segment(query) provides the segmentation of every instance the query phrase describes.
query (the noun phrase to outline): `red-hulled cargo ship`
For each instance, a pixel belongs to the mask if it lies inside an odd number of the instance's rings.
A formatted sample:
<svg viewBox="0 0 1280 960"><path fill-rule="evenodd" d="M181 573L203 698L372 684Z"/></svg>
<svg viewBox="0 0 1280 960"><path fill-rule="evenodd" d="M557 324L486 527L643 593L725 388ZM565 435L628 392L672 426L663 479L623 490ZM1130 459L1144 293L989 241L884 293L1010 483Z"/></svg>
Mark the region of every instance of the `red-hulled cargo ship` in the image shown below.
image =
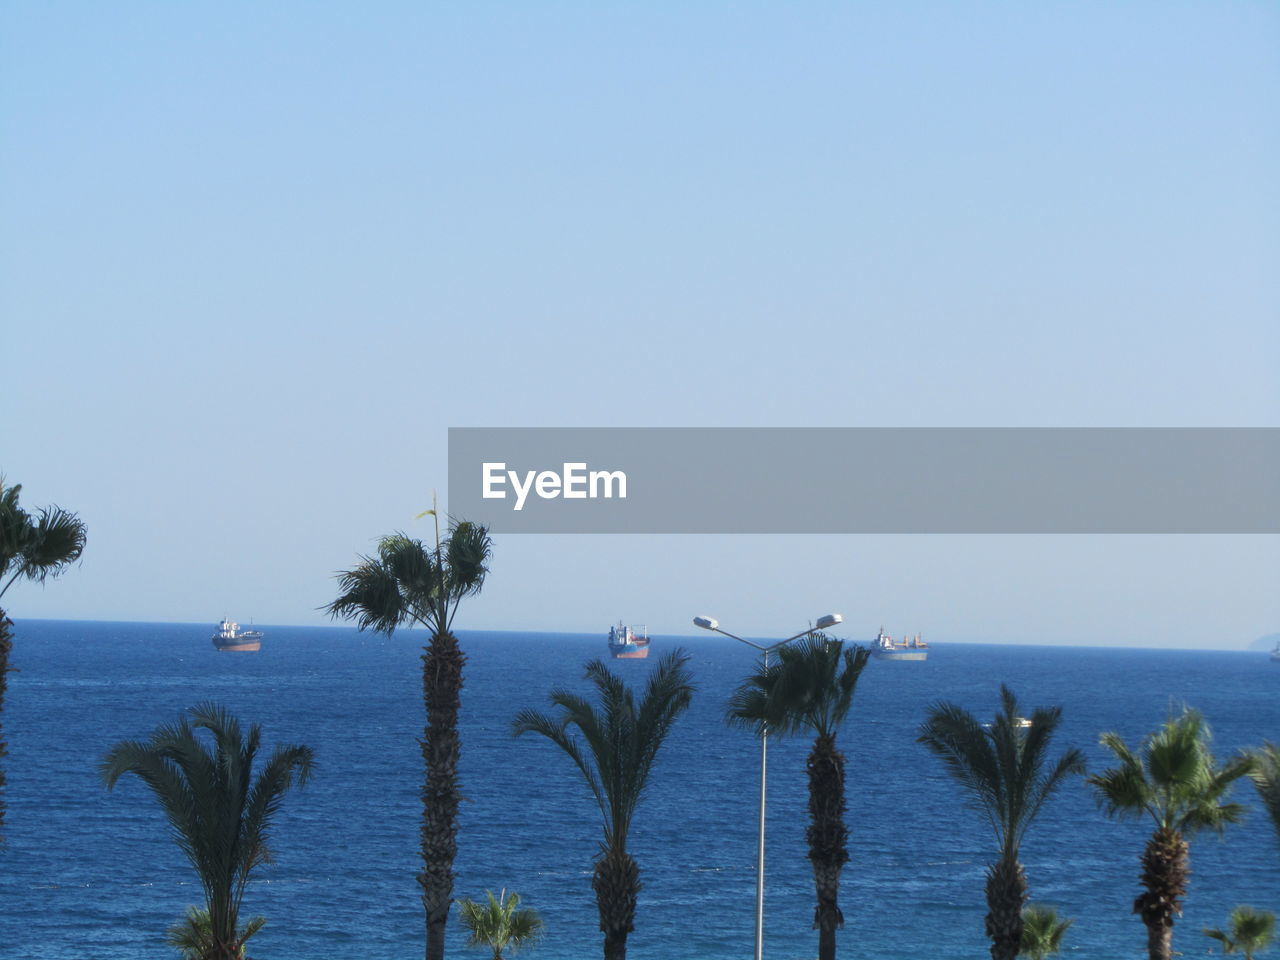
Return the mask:
<svg viewBox="0 0 1280 960"><path fill-rule="evenodd" d="M619 625L610 628L608 636L608 645L611 656L615 659L642 659L648 656L650 640L647 635L647 628L643 628L640 634L635 633L631 627L623 624L620 620Z"/></svg>

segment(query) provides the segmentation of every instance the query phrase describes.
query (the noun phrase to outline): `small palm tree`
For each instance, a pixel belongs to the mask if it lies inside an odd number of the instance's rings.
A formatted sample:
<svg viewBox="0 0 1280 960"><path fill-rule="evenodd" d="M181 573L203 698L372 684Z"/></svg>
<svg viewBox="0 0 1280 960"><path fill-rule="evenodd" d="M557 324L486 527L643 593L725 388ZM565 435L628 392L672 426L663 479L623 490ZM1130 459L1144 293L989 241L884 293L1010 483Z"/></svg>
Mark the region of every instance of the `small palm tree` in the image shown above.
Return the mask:
<svg viewBox="0 0 1280 960"><path fill-rule="evenodd" d="M1259 749L1253 752L1254 767L1250 775L1260 799L1268 813L1276 832L1278 841L1280 838L1280 746L1267 742Z"/></svg>
<svg viewBox="0 0 1280 960"><path fill-rule="evenodd" d="M1253 960L1254 954L1268 948L1274 935L1276 924L1276 916L1268 911L1255 909L1246 905L1239 905L1232 911L1229 921L1230 933L1217 929L1207 929L1203 931L1205 935L1221 943L1224 954L1244 953L1245 960Z"/></svg>
<svg viewBox="0 0 1280 960"><path fill-rule="evenodd" d="M502 960L504 949L514 953L540 936L543 929L543 922L536 909L519 908L521 898L514 892L508 897L504 888L496 898L491 891L486 891L487 904L464 898L457 902L460 920L470 934L468 945L474 947L487 947L492 950L494 960Z"/></svg>
<svg viewBox="0 0 1280 960"><path fill-rule="evenodd" d="M268 842L271 825L285 794L296 782L300 787L311 777L313 753L307 746L279 746L255 776L253 769L261 744L261 729L253 724L245 737L238 721L219 705L201 704L173 724L161 725L147 742L121 740L105 756L99 768L109 791L125 773L134 773L151 789L168 819L177 842L198 875L205 895L205 911L209 917L208 939L199 960L240 960L245 940L262 926L254 920L241 930L238 923L241 902L254 868L271 860ZM201 729L212 735L212 750L196 734Z"/></svg>
<svg viewBox="0 0 1280 960"><path fill-rule="evenodd" d="M165 940L168 944L178 949L184 960L204 960L214 949L211 918L208 910L192 906L188 908L187 915L183 921L170 927ZM248 921L243 929L237 933L236 940L240 944L238 958L245 958L245 942L260 930L266 923L265 917L255 916Z"/></svg>
<svg viewBox="0 0 1280 960"><path fill-rule="evenodd" d="M1019 859L1020 846L1029 826L1045 802L1069 776L1085 772L1084 754L1072 747L1046 770L1050 741L1061 720L1061 707L1037 708L1028 721L1020 714L1015 695L1005 686L1001 687L1002 712L987 726L955 704L939 703L930 707L917 739L943 760L949 773L970 792L995 834L1000 855L987 871L985 931L992 941L990 952L993 960L1014 960L1021 948L1024 925L1022 908L1029 895L1024 871Z"/></svg>
<svg viewBox="0 0 1280 960"><path fill-rule="evenodd" d="M458 809L461 797L457 772L460 742L457 726L464 657L451 626L461 600L480 593L488 570L492 542L485 527L465 521L451 520L448 535L441 541L437 511L426 511L436 518L435 549L399 533L381 539L376 557L362 557L359 565L338 575L342 594L325 608L331 616L354 621L359 630L371 629L391 637L397 627L419 624L432 632L422 659L422 686L427 723L420 743L425 771L422 791L423 819L419 833L422 870L418 875L426 918L426 960L443 960L445 949L445 929L452 902Z"/></svg>
<svg viewBox="0 0 1280 960"><path fill-rule="evenodd" d="M1170 960L1172 953L1172 931L1175 914L1180 914L1189 875L1189 848L1185 837L1206 828L1221 833L1226 824L1238 821L1243 813L1241 805L1223 802L1235 781L1251 771L1254 759L1245 755L1219 768L1209 749L1211 733L1201 714L1188 708L1179 717L1169 719L1161 728L1146 737L1139 751L1132 751L1116 733L1103 733L1100 742L1111 751L1120 764L1088 779L1097 790L1099 802L1109 815L1120 817L1150 817L1156 827L1141 856L1144 892L1134 900L1133 912L1140 914L1148 932L1149 960Z"/></svg>
<svg viewBox="0 0 1280 960"><path fill-rule="evenodd" d="M19 579L41 582L59 575L82 555L86 541L86 525L75 515L55 506L42 508L33 516L19 506L20 484L6 487L4 475L0 475L0 598ZM0 717L3 710L12 644L12 621L0 607ZM5 780L4 768L0 764L0 827L3 826L5 810L3 799ZM0 761L8 753L0 725Z"/></svg>
<svg viewBox="0 0 1280 960"><path fill-rule="evenodd" d="M650 674L638 705L631 690L598 659L587 663L585 675L596 687L598 706L560 687L552 691L549 699L562 711L555 717L528 708L519 713L513 723L513 734L537 733L549 739L569 755L588 784L603 816L604 839L593 869L593 883L604 940L604 960L625 960L627 935L632 932L639 888L639 866L626 850L630 826L657 755L676 718L688 707L694 690L687 667L688 656L678 650L662 658Z"/></svg>
<svg viewBox="0 0 1280 960"><path fill-rule="evenodd" d="M1074 921L1070 918L1060 919L1054 907L1041 904L1028 904L1023 912L1023 929L1019 956L1025 956L1035 960L1042 960L1061 951L1066 932Z"/></svg>
<svg viewBox="0 0 1280 960"><path fill-rule="evenodd" d="M836 953L836 930L844 925L838 902L840 872L848 860L845 791L845 758L836 745L836 734L851 705L856 685L870 653L858 646L843 650L843 643L818 632L796 646L780 646L777 662L748 677L729 700L728 719L731 724L753 728L759 735L792 733L811 729L815 737L807 762L810 822L806 834L816 890L816 905L813 927L819 931L819 960L834 960Z"/></svg>

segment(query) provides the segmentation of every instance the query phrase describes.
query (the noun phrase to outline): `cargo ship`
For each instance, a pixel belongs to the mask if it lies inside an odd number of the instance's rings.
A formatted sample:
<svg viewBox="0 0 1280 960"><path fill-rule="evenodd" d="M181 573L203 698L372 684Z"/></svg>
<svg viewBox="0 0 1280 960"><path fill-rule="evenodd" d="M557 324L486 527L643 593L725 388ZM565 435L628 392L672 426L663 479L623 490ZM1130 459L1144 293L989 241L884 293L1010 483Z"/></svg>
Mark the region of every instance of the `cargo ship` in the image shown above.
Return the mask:
<svg viewBox="0 0 1280 960"><path fill-rule="evenodd" d="M905 637L899 641L895 641L881 628L871 647L871 653L876 659L922 661L927 659L929 646L927 642L923 641L920 634L910 639Z"/></svg>
<svg viewBox="0 0 1280 960"><path fill-rule="evenodd" d="M220 623L218 631L212 637L213 646L219 651L226 652L259 652L263 635L261 631L251 630L240 631L240 624L224 618Z"/></svg>
<svg viewBox="0 0 1280 960"><path fill-rule="evenodd" d="M650 640L647 635L647 627L642 629L641 634L636 634L630 626L625 625L620 621L618 625L610 628L608 635L608 646L611 656L615 659L642 659L648 656Z"/></svg>

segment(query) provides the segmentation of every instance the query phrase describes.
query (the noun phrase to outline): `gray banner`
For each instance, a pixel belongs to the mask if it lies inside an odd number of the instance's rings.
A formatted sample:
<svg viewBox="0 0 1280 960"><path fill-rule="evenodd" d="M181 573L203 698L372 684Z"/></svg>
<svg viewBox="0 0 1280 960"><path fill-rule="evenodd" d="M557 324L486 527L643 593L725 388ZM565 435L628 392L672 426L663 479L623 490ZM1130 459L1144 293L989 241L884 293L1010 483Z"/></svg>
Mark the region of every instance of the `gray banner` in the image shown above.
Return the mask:
<svg viewBox="0 0 1280 960"><path fill-rule="evenodd" d="M1280 533L1280 428L453 428L449 430L449 512L479 522L504 533Z"/></svg>

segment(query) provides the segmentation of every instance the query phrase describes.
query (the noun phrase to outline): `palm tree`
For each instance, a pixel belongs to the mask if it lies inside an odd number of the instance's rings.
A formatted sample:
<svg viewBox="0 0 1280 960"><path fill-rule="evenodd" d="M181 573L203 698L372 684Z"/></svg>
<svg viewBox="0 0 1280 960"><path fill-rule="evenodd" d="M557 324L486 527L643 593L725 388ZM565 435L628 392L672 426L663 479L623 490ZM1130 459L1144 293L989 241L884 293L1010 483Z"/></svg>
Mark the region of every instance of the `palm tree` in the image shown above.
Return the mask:
<svg viewBox="0 0 1280 960"><path fill-rule="evenodd" d="M1254 954L1263 950L1271 943L1275 931L1276 921L1275 915L1268 911L1255 909L1246 905L1239 905L1232 911L1229 922L1230 934L1219 929L1207 929L1203 931L1205 935L1222 943L1224 954L1244 953L1245 960L1253 960Z"/></svg>
<svg viewBox="0 0 1280 960"><path fill-rule="evenodd" d="M537 911L529 908L519 909L520 896L513 892L508 898L504 888L496 898L491 891L486 891L487 903L482 904L470 899L458 900L459 918L470 934L468 946L487 947L493 951L493 960L503 960L503 951L509 947L512 954L539 937L543 929L543 922Z"/></svg>
<svg viewBox="0 0 1280 960"><path fill-rule="evenodd" d="M991 724L981 724L972 714L951 703L938 703L930 707L917 739L943 760L948 771L973 797L995 834L1000 856L987 870L985 931L992 941L990 952L993 960L1014 960L1021 948L1024 925L1022 911L1029 892L1018 852L1030 824L1051 796L1069 776L1085 772L1085 759L1081 751L1071 747L1046 771L1050 741L1061 720L1061 707L1036 708L1028 720L1021 715L1013 692L1001 685L1002 710Z"/></svg>
<svg viewBox="0 0 1280 960"><path fill-rule="evenodd" d="M1250 756L1240 757L1219 768L1209 750L1211 733L1199 712L1185 708L1181 716L1168 719L1160 729L1147 736L1136 753L1114 732L1104 733L1099 740L1119 760L1119 765L1087 779L1098 791L1098 801L1109 815L1120 817L1150 817L1156 827L1142 854L1142 885L1147 889L1134 900L1133 911L1140 914L1148 932L1149 960L1169 960L1172 954L1172 930L1175 913L1180 914L1189 875L1189 848L1185 837L1207 827L1221 833L1226 824L1240 820L1244 807L1223 802L1234 781L1250 772L1254 762Z"/></svg>
<svg viewBox="0 0 1280 960"><path fill-rule="evenodd" d="M184 960L202 960L213 950L212 923L208 910L203 908L189 907L183 921L170 927L165 942L179 950ZM235 941L240 944L237 959L245 957L245 942L259 931L266 923L265 917L255 916L248 921L243 929L237 932Z"/></svg>
<svg viewBox="0 0 1280 960"><path fill-rule="evenodd" d="M662 658L650 674L638 706L632 691L598 659L587 663L585 675L596 687L598 706L562 688L553 689L549 699L562 711L556 718L529 708L520 712L512 724L515 736L532 732L546 737L567 753L584 777L603 816L604 840L594 866L592 886L595 893L604 940L604 960L625 960L627 935L632 931L640 883L638 865L625 849L631 823L658 752L677 717L689 706L694 689L686 666L689 657L678 650Z"/></svg>
<svg viewBox="0 0 1280 960"><path fill-rule="evenodd" d="M1060 920L1054 907L1041 904L1029 904L1023 911L1023 930L1019 955L1028 957L1032 960L1042 960L1061 951L1063 941L1066 933L1074 921L1069 918Z"/></svg>
<svg viewBox="0 0 1280 960"><path fill-rule="evenodd" d="M86 528L76 515L55 506L41 508L34 517L19 506L20 484L6 487L4 475L0 475L0 598L19 578L40 582L59 575L81 556L86 542ZM3 710L12 644L12 621L0 607L0 717ZM0 763L0 827L3 826L5 810L3 799L5 781L4 766ZM0 725L0 761L8 752Z"/></svg>
<svg viewBox="0 0 1280 960"><path fill-rule="evenodd" d="M296 783L301 787L311 776L314 754L308 746L278 746L254 778L253 768L261 743L261 727L253 724L245 737L238 721L220 706L206 703L195 707L175 723L160 726L147 742L124 740L113 746L99 766L109 791L125 773L134 773L152 790L173 829L175 839L198 875L204 892L209 923L208 942L199 960L239 960L245 940L262 925L254 920L241 931L237 923L243 895L254 868L270 861L269 836L272 823L286 792ZM206 730L212 737L212 750L196 733Z"/></svg>
<svg viewBox="0 0 1280 960"><path fill-rule="evenodd" d="M1280 838L1280 747L1266 741L1261 748L1253 752L1254 767L1250 775L1259 796L1270 817L1276 832L1278 841Z"/></svg>
<svg viewBox="0 0 1280 960"><path fill-rule="evenodd" d="M423 819L419 835L423 868L417 877L426 914L426 960L443 960L445 948L445 928L452 903L458 808L460 800L457 771L460 746L457 723L464 656L450 628L461 600L479 593L486 577L492 544L485 526L451 519L448 535L441 541L437 512L433 510L426 513L437 517L435 549L399 533L381 539L376 557L362 557L358 567L338 574L342 594L325 608L332 616L355 621L359 630L371 629L391 637L397 627L419 624L432 632L423 656L423 697L427 721L420 745L425 769L422 792Z"/></svg>
<svg viewBox="0 0 1280 960"><path fill-rule="evenodd" d="M845 757L836 747L836 734L849 710L858 679L869 658L869 651L857 646L844 650L842 642L817 632L798 645L778 648L779 660L748 677L729 700L728 719L731 724L753 728L760 736L812 730L815 737L807 762L810 822L806 834L816 890L816 905L813 927L819 931L819 960L834 960L836 953L836 930L843 926L843 916L838 906L839 879L843 865L848 861L845 790Z"/></svg>

